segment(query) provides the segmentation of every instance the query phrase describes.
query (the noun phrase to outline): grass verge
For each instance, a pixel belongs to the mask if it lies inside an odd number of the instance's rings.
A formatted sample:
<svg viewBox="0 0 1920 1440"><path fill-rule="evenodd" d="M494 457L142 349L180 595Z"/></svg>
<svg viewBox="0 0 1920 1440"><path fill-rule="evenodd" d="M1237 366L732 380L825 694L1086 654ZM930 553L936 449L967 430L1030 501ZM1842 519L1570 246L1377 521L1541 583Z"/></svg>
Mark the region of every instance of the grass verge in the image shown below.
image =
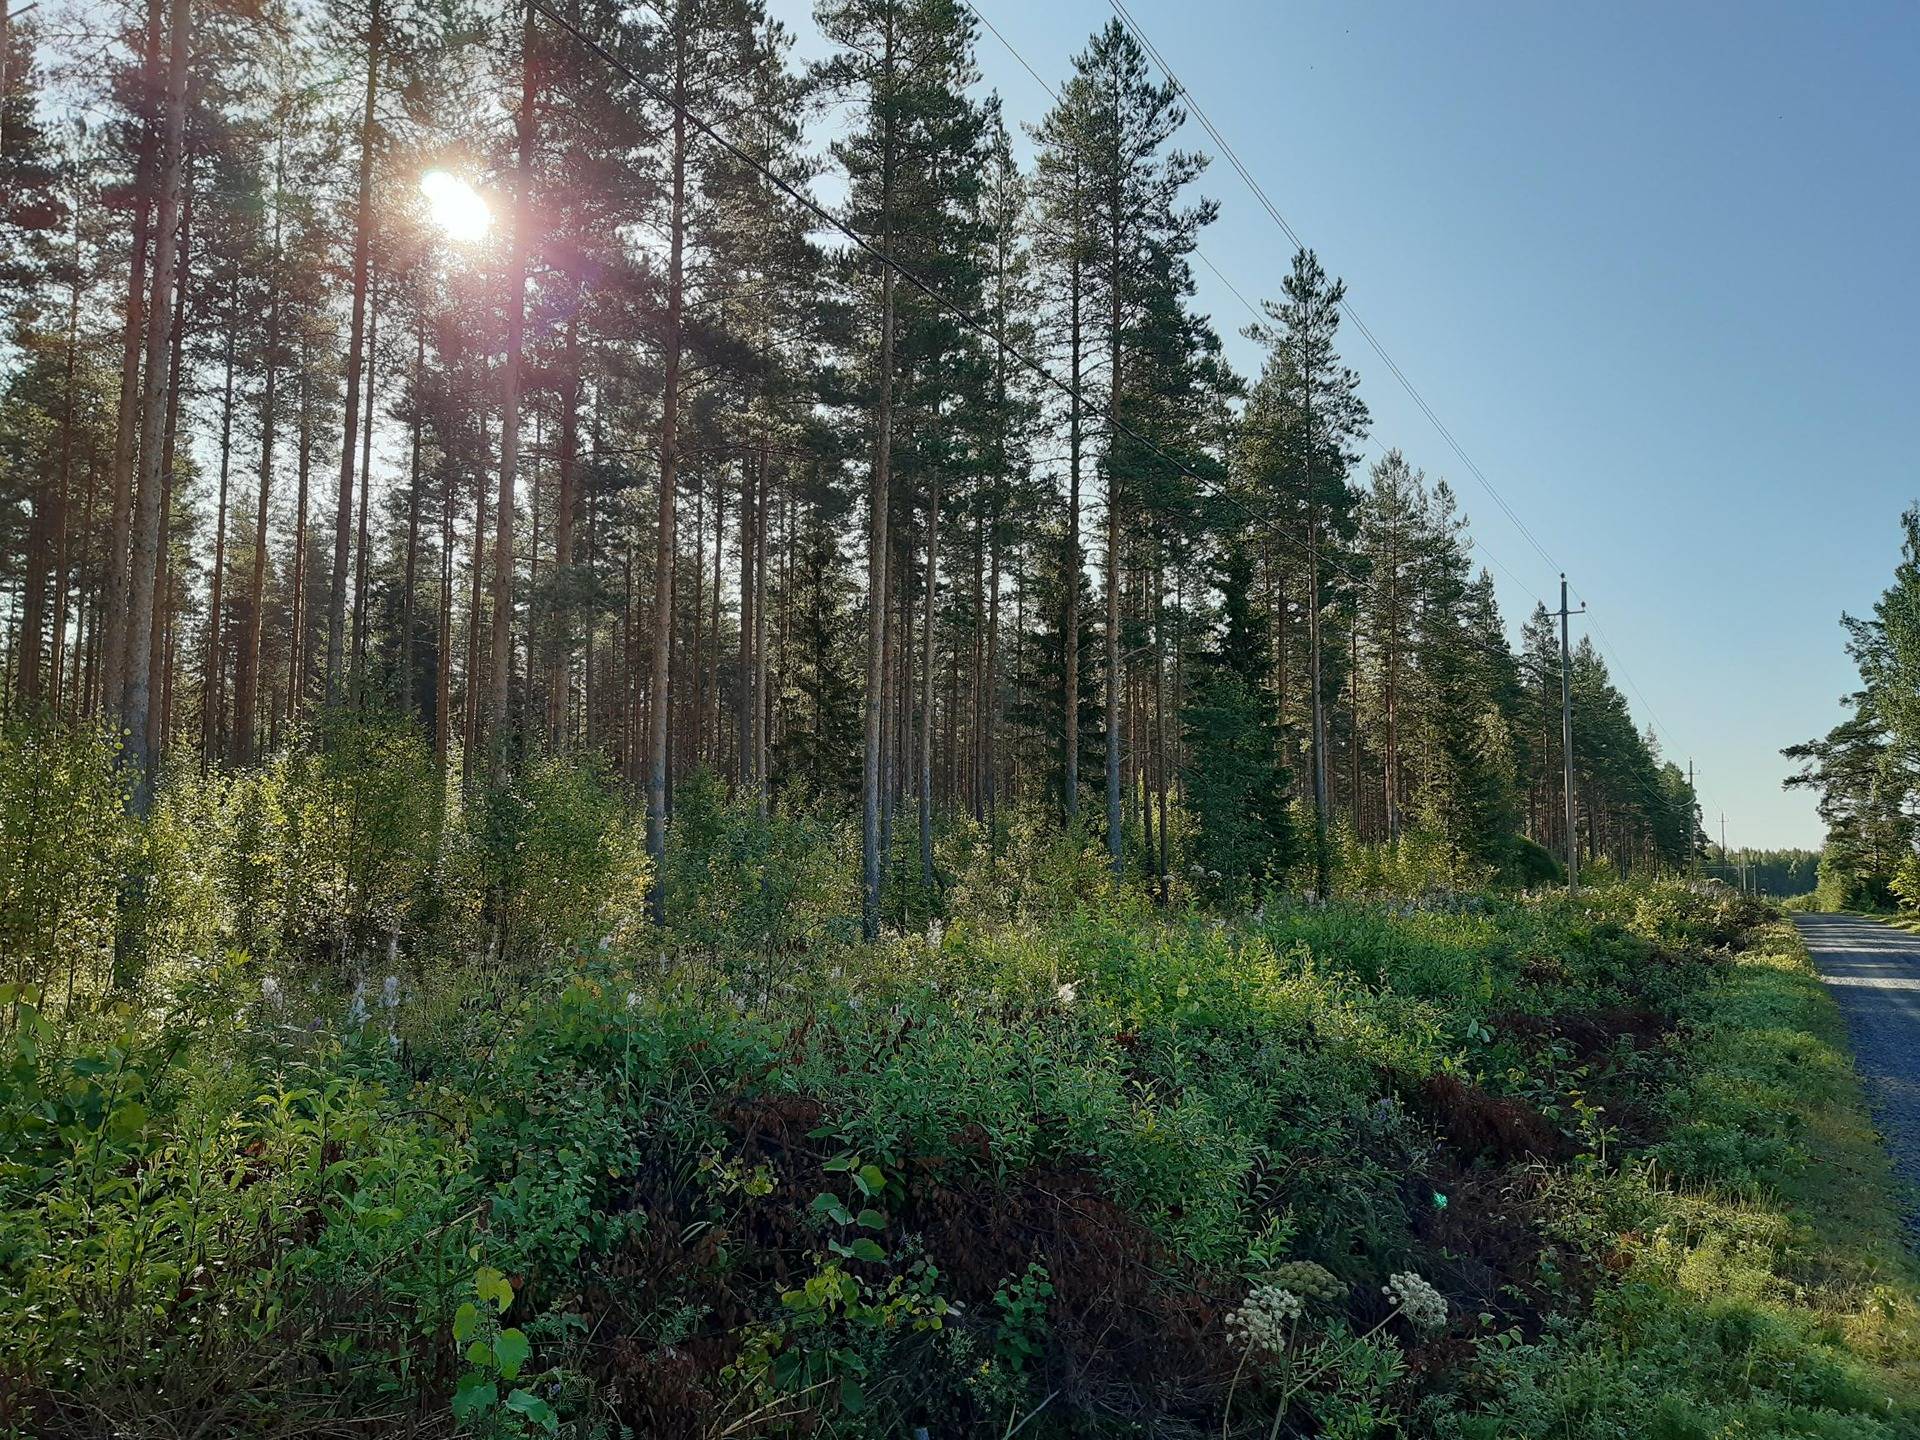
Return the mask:
<svg viewBox="0 0 1920 1440"><path fill-rule="evenodd" d="M1601 1289L1580 1326L1492 1362L1484 1378L1500 1395L1486 1413L1453 1426L1462 1436L1631 1435L1676 1440L1738 1435L1907 1436L1920 1434L1920 1267L1904 1242L1889 1165L1849 1060L1841 1018L1791 924L1773 924L1689 1002L1683 1020L1689 1062L1685 1077L1667 1096L1668 1132L1641 1163L1567 1198L1561 1214L1599 1219L1616 1245L1606 1262L1619 1281Z"/></svg>

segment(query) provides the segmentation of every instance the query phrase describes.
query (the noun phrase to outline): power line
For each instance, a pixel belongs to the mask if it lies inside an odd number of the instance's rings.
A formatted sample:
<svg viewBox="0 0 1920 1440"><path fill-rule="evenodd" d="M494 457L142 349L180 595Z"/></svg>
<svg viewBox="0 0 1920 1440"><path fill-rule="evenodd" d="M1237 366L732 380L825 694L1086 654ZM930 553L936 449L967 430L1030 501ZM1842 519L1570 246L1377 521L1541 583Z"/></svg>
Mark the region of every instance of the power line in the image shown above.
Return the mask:
<svg viewBox="0 0 1920 1440"><path fill-rule="evenodd" d="M1159 67L1265 211L1298 251L1307 248L1191 91L1121 0L1109 0L1110 5ZM1558 564L1461 445L1352 306L1344 297L1340 305L1344 313L1451 449L1549 568L1558 569Z"/></svg>
<svg viewBox="0 0 1920 1440"><path fill-rule="evenodd" d="M1062 100L1058 90L1042 76L1033 64L972 0L962 0L963 4L1048 96L1057 104ZM1255 306L1196 244L1193 253L1246 310L1257 324L1265 324L1272 318L1269 312ZM1222 148L1230 153L1230 147L1206 119L1203 112L1146 37L1140 32L1140 39L1179 90L1186 95L1195 113L1201 117L1210 134ZM1473 546L1524 593L1529 594L1544 607L1544 599L1486 546L1482 540L1476 539ZM1342 307L1348 317L1362 332L1390 367L1394 363L1378 345L1357 315L1343 300ZM1298 248L1304 248L1281 218L1280 223ZM1251 178L1242 169L1242 175L1252 184ZM1430 416L1438 428L1438 418ZM1401 375L1402 383L1406 384L1405 377ZM1232 160L1238 165L1237 155Z"/></svg>
<svg viewBox="0 0 1920 1440"><path fill-rule="evenodd" d="M807 194L725 136L699 113L667 96L599 42L541 0L528 0L530 6L567 33L582 47L659 103L674 110L689 124L835 232L841 234L864 255L893 271L940 309L1051 388L1085 405L1086 397L1077 387L1053 374L1045 365L1005 341L991 326L939 292L920 275L867 239ZM1307 547L1281 530L1273 513L1261 514L1218 485L1213 478L1182 462L1119 418L1110 401L1094 409L1115 430L1203 488L1212 488L1215 497L1263 528L1268 537L1307 555ZM1456 638L1510 664L1516 659L1507 644L1493 645L1462 633ZM1316 560L1359 587L1366 580L1322 552Z"/></svg>
<svg viewBox="0 0 1920 1440"><path fill-rule="evenodd" d="M1061 97L1054 86L1047 81L1019 50L977 5L968 0L961 0L965 7L1018 63L1041 89L1058 105ZM1196 245L1193 250L1194 255L1258 323L1268 318L1233 283L1207 255Z"/></svg>
<svg viewBox="0 0 1920 1440"><path fill-rule="evenodd" d="M893 271L937 307L1050 388L1085 405L1120 434L1201 487L1212 487L1215 498L1235 509L1281 541L1306 554L1305 546L1280 531L1273 513L1260 514L1236 496L1218 487L1216 480L1186 464L1119 418L1111 403L1093 406L1081 390L996 334L992 326L942 294L914 270L880 248L810 196L728 138L703 116L662 92L601 43L542 0L529 0L530 5L611 69L623 75L657 103L674 110L705 137L751 169L833 231L845 237L862 254ZM1359 577L1322 555L1320 563L1360 584Z"/></svg>
<svg viewBox="0 0 1920 1440"><path fill-rule="evenodd" d="M1341 309L1445 442L1541 559L1557 569L1557 562L1460 443L1350 303L1342 297ZM1300 238L1202 106L1122 0L1108 0L1111 7L1159 67L1259 203L1297 250L1306 248ZM1615 648L1608 641L1603 627L1595 620L1595 632L1647 713L1655 731L1673 749L1673 743ZM1524 590L1541 598L1488 550L1486 556Z"/></svg>
<svg viewBox="0 0 1920 1440"><path fill-rule="evenodd" d="M1601 648L1644 709L1650 726L1667 751L1671 760L1681 749L1673 739L1627 667L1618 646L1614 644L1597 617L1591 617L1590 623ZM1705 793L1696 787L1695 794L1708 809L1722 808L1711 804Z"/></svg>

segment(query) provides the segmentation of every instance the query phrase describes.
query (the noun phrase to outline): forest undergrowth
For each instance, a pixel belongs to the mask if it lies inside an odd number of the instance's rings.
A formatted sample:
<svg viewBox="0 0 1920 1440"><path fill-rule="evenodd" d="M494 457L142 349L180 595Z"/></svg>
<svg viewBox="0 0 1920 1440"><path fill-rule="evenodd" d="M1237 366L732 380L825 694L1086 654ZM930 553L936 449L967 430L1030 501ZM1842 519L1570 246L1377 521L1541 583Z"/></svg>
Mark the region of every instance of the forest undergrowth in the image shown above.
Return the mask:
<svg viewBox="0 0 1920 1440"><path fill-rule="evenodd" d="M46 736L0 748L0 919L7 941L0 1043L0 1430L45 1436L1336 1436L1545 1437L1920 1434L1920 1292L1832 1009L1788 926L1725 887L1607 880L1575 895L1477 890L1416 844L1342 856L1347 898L1310 906L1280 887L1214 899L1112 879L1102 847L1027 812L943 829L938 896L892 888L893 928L876 944L859 940L858 835L825 811L732 804L714 782L682 785L668 853L669 924L644 921L645 851L624 806L590 764L553 759L466 799L393 734L369 724L234 777L171 776L149 822L127 820L104 741Z"/></svg>

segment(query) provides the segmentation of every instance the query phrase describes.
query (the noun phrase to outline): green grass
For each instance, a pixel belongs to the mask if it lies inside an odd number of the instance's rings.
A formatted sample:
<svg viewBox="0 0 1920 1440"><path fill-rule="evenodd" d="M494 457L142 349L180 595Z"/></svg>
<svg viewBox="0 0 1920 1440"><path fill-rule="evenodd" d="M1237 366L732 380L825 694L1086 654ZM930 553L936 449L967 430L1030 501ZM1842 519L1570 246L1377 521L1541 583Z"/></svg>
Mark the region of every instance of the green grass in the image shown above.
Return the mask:
<svg viewBox="0 0 1920 1440"><path fill-rule="evenodd" d="M1790 925L1771 927L1687 1006L1688 1074L1666 1099L1672 1128L1642 1166L1596 1186L1570 1213L1607 1216L1619 1281L1601 1290L1587 1319L1565 1336L1514 1355L1500 1369L1499 1428L1463 1434L1710 1437L1739 1435L1904 1436L1920 1434L1920 1270L1903 1240L1887 1158L1871 1125L1845 1047L1841 1020Z"/></svg>

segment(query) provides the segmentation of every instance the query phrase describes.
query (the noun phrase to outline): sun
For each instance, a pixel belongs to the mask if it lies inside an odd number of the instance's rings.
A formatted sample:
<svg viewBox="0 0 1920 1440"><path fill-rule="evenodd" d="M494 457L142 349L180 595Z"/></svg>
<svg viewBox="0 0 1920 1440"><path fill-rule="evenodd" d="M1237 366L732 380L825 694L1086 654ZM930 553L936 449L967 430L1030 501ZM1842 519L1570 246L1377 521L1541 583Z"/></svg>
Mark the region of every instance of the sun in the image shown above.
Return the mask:
<svg viewBox="0 0 1920 1440"><path fill-rule="evenodd" d="M433 169L423 174L419 186L428 202L430 217L454 241L473 244L486 236L494 218L485 200L468 182L445 170Z"/></svg>

